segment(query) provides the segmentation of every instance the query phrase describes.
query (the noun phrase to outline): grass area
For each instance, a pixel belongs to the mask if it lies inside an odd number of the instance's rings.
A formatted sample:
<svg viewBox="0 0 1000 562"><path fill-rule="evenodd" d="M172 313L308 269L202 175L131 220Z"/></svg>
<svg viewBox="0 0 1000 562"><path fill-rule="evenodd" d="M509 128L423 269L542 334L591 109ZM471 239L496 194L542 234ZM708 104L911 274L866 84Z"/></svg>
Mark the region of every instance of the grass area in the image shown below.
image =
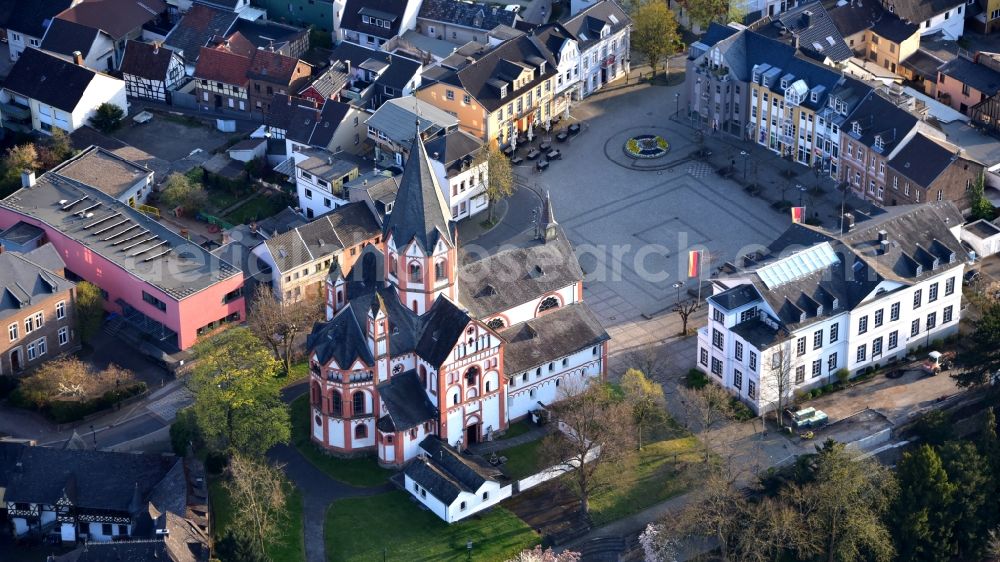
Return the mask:
<svg viewBox="0 0 1000 562"><path fill-rule="evenodd" d="M512 479L520 479L536 473L542 468L540 461L542 440L539 439L497 452L497 455L506 457L507 461L502 466L503 471Z"/></svg>
<svg viewBox="0 0 1000 562"><path fill-rule="evenodd" d="M243 205L223 217L227 221L236 224L243 224L251 221L263 219L271 216L279 212L289 204L282 195L273 195L269 196L259 193L254 195Z"/></svg>
<svg viewBox="0 0 1000 562"><path fill-rule="evenodd" d="M590 500L591 516L595 525L601 525L629 515L688 490L692 483L688 478L687 463L701 463L698 440L690 435L680 435L645 444L632 465L623 470L618 467L602 467L601 470L616 470L613 486L595 493Z"/></svg>
<svg viewBox="0 0 1000 562"><path fill-rule="evenodd" d="M496 440L502 440L520 436L538 427L528 419L524 419L509 425L505 433Z"/></svg>
<svg viewBox="0 0 1000 562"><path fill-rule="evenodd" d="M292 432L292 442L302 455L319 469L332 478L351 485L365 487L379 486L387 482L393 471L379 467L374 457L348 458L339 458L327 454L310 441L310 419L308 394L296 398L291 404Z"/></svg>
<svg viewBox="0 0 1000 562"><path fill-rule="evenodd" d="M281 538L280 542L271 543L267 545L267 554L272 561L293 562L305 561L303 522L303 501L301 492L289 484L287 490L288 494L286 505L288 516L278 534ZM228 492L225 488L220 477L212 477L209 482L209 493L213 517L213 525L212 530L214 538L219 541L224 535L226 530L233 520L233 505Z"/></svg>
<svg viewBox="0 0 1000 562"><path fill-rule="evenodd" d="M473 544L472 559L480 562L503 561L524 549L532 547L540 541L538 535L517 517L506 509L495 507L492 511L449 525L432 513L417 506L407 493L399 490L371 497L340 500L332 504L326 516L325 529L327 560L333 562L371 561L378 560L415 562L428 561L465 561L468 555L466 544L470 539Z"/></svg>

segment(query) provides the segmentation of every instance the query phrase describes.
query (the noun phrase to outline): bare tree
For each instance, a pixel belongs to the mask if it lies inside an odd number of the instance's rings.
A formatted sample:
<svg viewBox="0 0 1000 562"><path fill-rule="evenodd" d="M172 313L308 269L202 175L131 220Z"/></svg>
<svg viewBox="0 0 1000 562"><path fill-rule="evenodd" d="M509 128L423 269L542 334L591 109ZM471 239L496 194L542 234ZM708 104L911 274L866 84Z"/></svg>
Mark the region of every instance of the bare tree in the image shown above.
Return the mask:
<svg viewBox="0 0 1000 562"><path fill-rule="evenodd" d="M642 449L642 433L643 427L664 420L666 416L666 402L662 386L646 377L643 372L636 369L628 369L622 377L620 385L625 396L625 401L629 404L637 431L637 448Z"/></svg>
<svg viewBox="0 0 1000 562"><path fill-rule="evenodd" d="M690 316L700 308L700 302L696 300L687 300L689 301L679 302L675 304L673 310L678 313L682 321L682 327L681 336L686 336L688 333L688 323Z"/></svg>
<svg viewBox="0 0 1000 562"><path fill-rule="evenodd" d="M256 551L262 555L265 551L265 545L277 539L282 524L286 515L285 511L286 497L284 475L280 467L274 466L262 461L256 461L237 453L231 457L228 471L230 476L225 483L234 507L234 527L242 528L247 532Z"/></svg>
<svg viewBox="0 0 1000 562"><path fill-rule="evenodd" d="M540 545L536 545L533 549L523 551L506 562L579 562L581 557L580 553L574 551L566 550L558 553L553 551L551 547L544 549Z"/></svg>
<svg viewBox="0 0 1000 562"><path fill-rule="evenodd" d="M735 560L741 527L745 524L744 517L748 510L747 498L737 487L733 475L720 471L712 471L695 495L695 500L689 504L675 518L669 518L662 523L667 534L680 538L689 537L704 537L714 539L718 545L721 561Z"/></svg>
<svg viewBox="0 0 1000 562"><path fill-rule="evenodd" d="M783 411L788 406L788 402L791 398L794 385L792 377L792 339L778 344L777 348L771 355L767 364L769 368L768 376L762 377L760 381L762 398L767 395L769 399L768 407L774 410L776 421L780 429L785 427Z"/></svg>
<svg viewBox="0 0 1000 562"><path fill-rule="evenodd" d="M268 287L260 284L253 294L247 316L248 326L253 333L270 347L276 359L282 362L284 373L289 373L296 349L296 337L310 328L314 323L322 318L322 300L315 297L308 297L298 302L282 303L276 300Z"/></svg>
<svg viewBox="0 0 1000 562"><path fill-rule="evenodd" d="M655 380L657 379L665 362L664 349L656 342L652 342L639 346L629 354L629 362L650 379Z"/></svg>
<svg viewBox="0 0 1000 562"><path fill-rule="evenodd" d="M704 447L704 457L705 463L709 461L712 450L710 431L733 416L732 402L732 396L723 388L715 384L708 384L699 390L686 387L679 387L680 400L686 414L685 424L688 428L698 433Z"/></svg>
<svg viewBox="0 0 1000 562"><path fill-rule="evenodd" d="M594 384L577 392L568 385L562 387L561 400L552 407L553 418L559 425L560 431L550 433L543 443L543 454L550 464L568 463L574 467L568 474L567 483L580 500L581 510L586 515L589 511L589 500L592 494L612 482L615 471L611 466L622 464L632 456L634 445L632 412L627 403L612 396L607 386Z"/></svg>

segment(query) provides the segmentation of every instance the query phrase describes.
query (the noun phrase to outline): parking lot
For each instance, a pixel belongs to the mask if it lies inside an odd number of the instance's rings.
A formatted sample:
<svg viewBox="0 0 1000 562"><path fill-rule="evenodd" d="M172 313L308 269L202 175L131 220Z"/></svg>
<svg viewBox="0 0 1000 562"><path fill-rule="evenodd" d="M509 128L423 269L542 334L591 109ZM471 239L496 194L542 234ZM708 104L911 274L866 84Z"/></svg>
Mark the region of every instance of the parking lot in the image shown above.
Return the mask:
<svg viewBox="0 0 1000 562"><path fill-rule="evenodd" d="M226 134L204 125L198 125L179 117L157 112L152 120L144 124L136 124L132 119L142 108L135 104L121 129L115 132L113 136L126 143L172 163L187 156L194 150L199 148L207 154L224 145L230 137Z"/></svg>

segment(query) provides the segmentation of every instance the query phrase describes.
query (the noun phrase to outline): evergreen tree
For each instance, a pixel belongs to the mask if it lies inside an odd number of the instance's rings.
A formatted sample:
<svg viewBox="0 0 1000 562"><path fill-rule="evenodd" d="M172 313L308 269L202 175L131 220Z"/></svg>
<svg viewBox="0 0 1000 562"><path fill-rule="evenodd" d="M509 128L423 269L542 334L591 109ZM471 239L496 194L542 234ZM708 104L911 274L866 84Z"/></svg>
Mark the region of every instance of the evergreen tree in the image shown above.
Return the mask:
<svg viewBox="0 0 1000 562"><path fill-rule="evenodd" d="M975 330L971 336L971 344L968 351L963 356L963 362L970 367L958 371L951 375L959 386L966 387L985 385L991 381L993 374L1000 370L1000 301L992 300L984 305L980 319L974 323Z"/></svg>
<svg viewBox="0 0 1000 562"><path fill-rule="evenodd" d="M252 540L242 527L228 528L222 539L216 544L215 551L216 558L222 562L270 562L267 557L254 548Z"/></svg>
<svg viewBox="0 0 1000 562"><path fill-rule="evenodd" d="M940 448L939 454L950 483L955 485L955 494L949 510L949 520L953 526L954 542L961 557L968 559L978 559L982 556L992 524L990 513L992 505L987 505L992 501L990 491L993 486L989 464L972 443L965 441L950 441Z"/></svg>
<svg viewBox="0 0 1000 562"><path fill-rule="evenodd" d="M941 459L933 448L926 444L911 452L905 453L897 468L897 475L899 483L899 493L893 514L896 531L897 548L900 560L929 562L946 561L951 559L953 532L953 524L949 511L955 496L955 485L949 481Z"/></svg>

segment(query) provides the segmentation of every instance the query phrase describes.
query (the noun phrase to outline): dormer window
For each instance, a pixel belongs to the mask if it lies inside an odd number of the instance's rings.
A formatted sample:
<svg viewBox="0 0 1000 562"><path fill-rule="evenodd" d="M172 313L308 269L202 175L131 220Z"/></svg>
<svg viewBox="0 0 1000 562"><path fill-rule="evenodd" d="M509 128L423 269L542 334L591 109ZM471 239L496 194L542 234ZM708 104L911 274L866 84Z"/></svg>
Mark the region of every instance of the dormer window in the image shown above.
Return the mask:
<svg viewBox="0 0 1000 562"><path fill-rule="evenodd" d="M880 135L876 135L874 141L874 149L877 151L882 151L884 148L884 142L881 136Z"/></svg>
<svg viewBox="0 0 1000 562"><path fill-rule="evenodd" d="M782 90L786 90L788 87L788 83L786 79L782 79L780 83L780 86Z"/></svg>
<svg viewBox="0 0 1000 562"><path fill-rule="evenodd" d="M810 95L810 101L814 103L818 102L818 93L817 91L813 91Z"/></svg>
<svg viewBox="0 0 1000 562"><path fill-rule="evenodd" d="M507 86L505 85L500 87L500 97L504 99L507 95Z"/></svg>
<svg viewBox="0 0 1000 562"><path fill-rule="evenodd" d="M760 74L755 67L753 71L752 78L752 82L756 83L760 83Z"/></svg>
<svg viewBox="0 0 1000 562"><path fill-rule="evenodd" d="M852 122L852 132L859 135L861 134L861 130L860 123L856 121Z"/></svg>

